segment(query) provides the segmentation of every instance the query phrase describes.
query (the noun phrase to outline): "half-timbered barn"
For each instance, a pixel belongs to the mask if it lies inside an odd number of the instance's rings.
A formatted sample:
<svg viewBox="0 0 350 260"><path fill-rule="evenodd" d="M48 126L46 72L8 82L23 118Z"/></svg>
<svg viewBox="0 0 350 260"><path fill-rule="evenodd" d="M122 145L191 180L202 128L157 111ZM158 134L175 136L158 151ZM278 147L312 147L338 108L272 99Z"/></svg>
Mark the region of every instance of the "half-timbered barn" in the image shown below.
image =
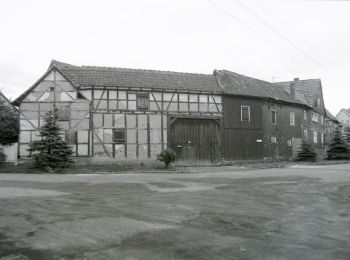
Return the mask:
<svg viewBox="0 0 350 260"><path fill-rule="evenodd" d="M44 115L50 110L57 109L58 120L64 131L65 138L74 150L76 156L119 158L155 158L160 151L168 146L173 148L177 153L179 160L202 161L217 161L221 159L221 128L223 120L222 105L222 90L213 75L183 73L160 71L82 66L76 66L56 61L52 61L47 72L30 88L13 102L19 107L20 115L20 126L19 151L20 157L29 157L28 144L39 138L38 129L42 124Z"/></svg>
<svg viewBox="0 0 350 260"><path fill-rule="evenodd" d="M222 70L213 72L225 93L223 100L224 108L224 158L227 160L247 160L270 158L278 159L282 158L286 159L292 157L297 151L301 142L302 135L301 126L302 114L304 109L309 109L308 105L296 99L282 88L271 83L242 75L233 72Z"/></svg>

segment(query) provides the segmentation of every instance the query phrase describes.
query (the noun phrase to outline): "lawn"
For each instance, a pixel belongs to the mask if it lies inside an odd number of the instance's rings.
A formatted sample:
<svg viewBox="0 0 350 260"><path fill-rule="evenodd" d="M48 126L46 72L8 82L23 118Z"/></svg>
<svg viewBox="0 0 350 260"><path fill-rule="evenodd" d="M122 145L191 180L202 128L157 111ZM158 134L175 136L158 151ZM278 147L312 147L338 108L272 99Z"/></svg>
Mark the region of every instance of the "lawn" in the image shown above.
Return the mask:
<svg viewBox="0 0 350 260"><path fill-rule="evenodd" d="M0 175L0 258L45 260L44 259L169 259L348 259L350 252L349 244L350 240L350 181L349 164L330 170L326 168L312 169L276 169L247 171L223 172L196 174L173 174L65 175ZM333 175L340 180L326 179ZM318 176L317 171L323 174Z"/></svg>

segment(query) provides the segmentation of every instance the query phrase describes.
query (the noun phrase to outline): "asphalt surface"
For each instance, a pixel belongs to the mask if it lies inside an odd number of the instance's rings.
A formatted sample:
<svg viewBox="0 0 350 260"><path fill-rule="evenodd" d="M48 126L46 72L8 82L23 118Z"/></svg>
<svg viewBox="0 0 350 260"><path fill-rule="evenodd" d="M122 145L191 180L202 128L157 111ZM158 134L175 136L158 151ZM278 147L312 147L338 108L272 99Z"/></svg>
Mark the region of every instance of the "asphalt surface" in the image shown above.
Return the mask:
<svg viewBox="0 0 350 260"><path fill-rule="evenodd" d="M350 259L350 164L321 166L295 166L280 169L242 170L233 167L201 168L195 173L82 174L78 175L40 174L0 174L0 259L139 259Z"/></svg>

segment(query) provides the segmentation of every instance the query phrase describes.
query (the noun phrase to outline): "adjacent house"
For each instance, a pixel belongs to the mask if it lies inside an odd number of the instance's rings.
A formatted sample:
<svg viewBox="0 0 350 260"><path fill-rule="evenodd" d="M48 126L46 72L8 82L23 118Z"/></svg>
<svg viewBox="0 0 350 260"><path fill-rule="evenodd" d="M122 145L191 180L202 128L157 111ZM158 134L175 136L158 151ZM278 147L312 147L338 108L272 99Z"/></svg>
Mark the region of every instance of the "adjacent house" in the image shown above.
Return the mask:
<svg viewBox="0 0 350 260"><path fill-rule="evenodd" d="M301 142L302 134L301 128L303 111L311 108L308 105L296 99L282 88L271 83L242 75L232 72L223 70L214 72L220 85L224 90L225 95L223 100L224 108L224 158L227 160L238 160L272 158L282 158L286 159L292 157L297 151Z"/></svg>
<svg viewBox="0 0 350 260"><path fill-rule="evenodd" d="M305 104L307 104L309 108L305 108L302 114L301 123L302 133L304 140L312 144L316 149L316 151L321 155L324 149L325 125L326 110L324 104L321 79L314 79L300 80L296 77L294 81L280 82L274 84L281 87L293 97L298 100Z"/></svg>
<svg viewBox="0 0 350 260"><path fill-rule="evenodd" d="M45 74L31 87L13 102L19 108L20 122L19 157L31 157L28 146L31 142L38 139L38 128L42 125L44 115L55 108L59 122L64 130L64 137L74 150L75 155L94 158L139 159L155 158L162 149L169 147L175 150L180 161L217 163L222 160L249 160L269 158L290 158L295 155L303 138L313 143L319 148L323 148L325 128L325 111L320 80L297 80L290 82L272 83L256 79L225 70L215 70L213 74L200 74L150 70L84 66L77 66L53 60Z"/></svg>
<svg viewBox="0 0 350 260"><path fill-rule="evenodd" d="M331 140L333 136L334 131L338 128L342 126L335 116L333 116L326 108L325 126L325 142L326 146Z"/></svg>
<svg viewBox="0 0 350 260"><path fill-rule="evenodd" d="M348 109L341 109L336 116L336 118L342 125L342 126L346 127L350 127L350 108Z"/></svg>

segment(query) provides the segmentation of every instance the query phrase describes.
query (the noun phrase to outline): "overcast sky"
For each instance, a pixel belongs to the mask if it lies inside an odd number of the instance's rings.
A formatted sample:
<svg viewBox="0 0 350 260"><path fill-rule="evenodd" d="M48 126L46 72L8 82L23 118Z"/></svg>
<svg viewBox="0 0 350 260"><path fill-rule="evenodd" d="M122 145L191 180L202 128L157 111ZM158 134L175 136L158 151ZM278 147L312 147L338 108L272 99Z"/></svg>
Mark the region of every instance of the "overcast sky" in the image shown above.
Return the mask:
<svg viewBox="0 0 350 260"><path fill-rule="evenodd" d="M58 1L40 0L1 0L0 8L0 88L3 93L13 100L43 75L52 59L72 64L181 71L186 72L211 73L215 69L225 69L268 81L282 81L294 79L321 78L326 106L334 115L342 108L350 108L350 1L229 0L94 0L62 0Z"/></svg>

